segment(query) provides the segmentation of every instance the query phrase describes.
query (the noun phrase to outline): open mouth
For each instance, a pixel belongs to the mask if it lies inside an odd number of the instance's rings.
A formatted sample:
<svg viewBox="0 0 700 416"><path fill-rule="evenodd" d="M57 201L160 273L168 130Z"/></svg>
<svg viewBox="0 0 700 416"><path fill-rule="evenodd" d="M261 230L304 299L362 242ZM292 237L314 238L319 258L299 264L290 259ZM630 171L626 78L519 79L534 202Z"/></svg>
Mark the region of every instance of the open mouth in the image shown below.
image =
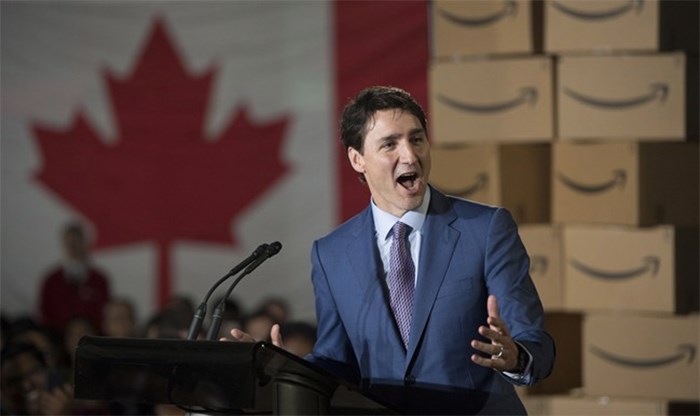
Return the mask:
<svg viewBox="0 0 700 416"><path fill-rule="evenodd" d="M409 190L413 189L417 183L418 177L417 173L413 172L409 172L401 175L397 178L397 181L400 185Z"/></svg>

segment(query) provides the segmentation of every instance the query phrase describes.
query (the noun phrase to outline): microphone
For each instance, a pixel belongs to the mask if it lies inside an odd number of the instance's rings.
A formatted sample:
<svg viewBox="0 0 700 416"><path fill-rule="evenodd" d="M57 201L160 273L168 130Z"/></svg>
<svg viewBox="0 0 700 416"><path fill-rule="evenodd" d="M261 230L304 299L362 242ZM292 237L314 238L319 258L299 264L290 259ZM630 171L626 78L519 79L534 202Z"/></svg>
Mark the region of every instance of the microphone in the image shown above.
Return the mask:
<svg viewBox="0 0 700 416"><path fill-rule="evenodd" d="M198 307L191 322L186 340L194 340L197 336L201 328L202 322L206 315L208 302L215 289L219 287L225 280L238 273L265 254L268 258L268 244L262 244L257 247L253 253L233 268L225 275L220 278L209 290Z"/></svg>
<svg viewBox="0 0 700 416"><path fill-rule="evenodd" d="M254 270L267 259L277 254L281 250L282 246L280 242L276 241L267 245L263 253L250 263L243 272L236 279L231 285L217 306L212 316L212 321L207 336L206 340L215 340L220 330L222 320L226 302L233 290L240 281Z"/></svg>
<svg viewBox="0 0 700 416"><path fill-rule="evenodd" d="M264 254L260 256L249 265L244 271L244 276L250 273L258 267L263 262L269 258L277 254L281 250L282 246L280 242L276 241L276 242L271 243L267 246Z"/></svg>

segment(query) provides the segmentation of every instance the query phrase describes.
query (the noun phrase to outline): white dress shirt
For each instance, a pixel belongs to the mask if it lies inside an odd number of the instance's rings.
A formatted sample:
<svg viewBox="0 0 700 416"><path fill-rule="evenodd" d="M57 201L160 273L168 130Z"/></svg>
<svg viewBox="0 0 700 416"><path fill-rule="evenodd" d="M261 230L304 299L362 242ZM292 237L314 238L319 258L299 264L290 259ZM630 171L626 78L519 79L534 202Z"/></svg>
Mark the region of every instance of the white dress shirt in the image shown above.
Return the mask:
<svg viewBox="0 0 700 416"><path fill-rule="evenodd" d="M400 219L378 208L372 200L371 204L375 227L375 239L383 265L384 277L386 279L389 268L390 249L392 240L391 235L391 231L396 222L400 221L410 226L412 230L408 236L411 256L414 264L414 288L417 282L417 275L419 268L419 256L423 234L422 229L427 213L430 200L430 190L426 187L426 192L422 204L414 210L408 211Z"/></svg>

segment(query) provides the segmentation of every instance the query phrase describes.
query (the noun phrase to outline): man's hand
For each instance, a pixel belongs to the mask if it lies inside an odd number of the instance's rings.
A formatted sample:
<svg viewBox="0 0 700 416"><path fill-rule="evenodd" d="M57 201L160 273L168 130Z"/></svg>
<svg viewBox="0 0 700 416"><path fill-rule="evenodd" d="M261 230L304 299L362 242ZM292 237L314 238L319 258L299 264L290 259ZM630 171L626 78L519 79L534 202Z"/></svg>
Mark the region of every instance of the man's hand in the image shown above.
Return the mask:
<svg viewBox="0 0 700 416"><path fill-rule="evenodd" d="M472 339L471 346L476 349L491 357L485 357L478 354L473 354L470 359L475 363L479 365L501 371L511 371L517 368L519 349L511 337L508 329L504 321L500 319L497 300L494 295L490 295L487 300L487 306L488 316L487 321L488 327L484 326L479 326L478 333L492 341L487 343Z"/></svg>
<svg viewBox="0 0 700 416"><path fill-rule="evenodd" d="M270 338L273 344L274 345L280 348L285 349L281 334L279 324L275 324L271 327L270 334ZM251 335L236 328L235 328L230 331L232 337L236 340L240 342L257 342L258 340L254 339ZM223 341L231 341L223 336L220 340Z"/></svg>

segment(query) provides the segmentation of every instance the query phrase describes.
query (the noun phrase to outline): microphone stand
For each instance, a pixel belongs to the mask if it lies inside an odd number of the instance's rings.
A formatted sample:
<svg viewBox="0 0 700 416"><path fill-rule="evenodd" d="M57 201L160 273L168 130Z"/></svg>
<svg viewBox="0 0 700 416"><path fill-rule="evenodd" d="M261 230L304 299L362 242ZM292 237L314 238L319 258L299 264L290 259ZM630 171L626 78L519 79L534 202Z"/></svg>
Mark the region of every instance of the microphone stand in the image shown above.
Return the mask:
<svg viewBox="0 0 700 416"><path fill-rule="evenodd" d="M207 304L215 289L219 287L222 283L232 276L236 274L264 255L269 256L268 244L262 244L248 257L229 271L226 275L222 276L209 290L198 307L192 320L188 331L187 340L195 340L199 334L204 317L205 318L207 311Z"/></svg>
<svg viewBox="0 0 700 416"><path fill-rule="evenodd" d="M226 302L233 290L240 281L254 270L267 259L278 253L281 249L281 243L276 242L267 245L265 252L261 255L245 269L243 273L236 278L216 307L212 316L212 322L209 328L206 339L211 341L216 339L220 330L222 320Z"/></svg>

